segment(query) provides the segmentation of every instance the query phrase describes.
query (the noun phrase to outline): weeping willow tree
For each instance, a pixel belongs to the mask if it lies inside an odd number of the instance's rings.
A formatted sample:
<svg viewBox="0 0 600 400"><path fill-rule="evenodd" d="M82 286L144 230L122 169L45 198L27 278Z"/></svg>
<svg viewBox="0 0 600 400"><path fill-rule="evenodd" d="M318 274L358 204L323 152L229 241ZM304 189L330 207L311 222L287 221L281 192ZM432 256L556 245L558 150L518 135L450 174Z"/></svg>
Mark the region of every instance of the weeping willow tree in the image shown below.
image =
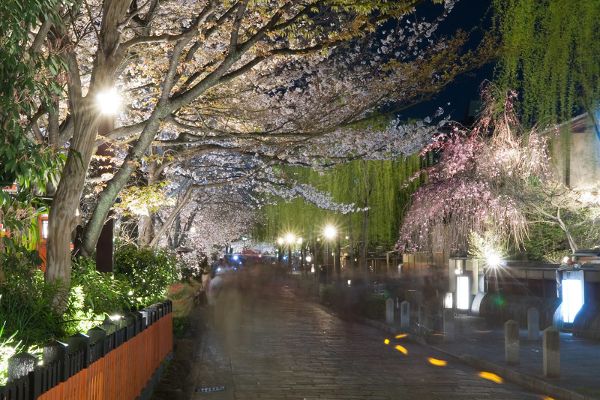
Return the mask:
<svg viewBox="0 0 600 400"><path fill-rule="evenodd" d="M339 203L352 204L362 210L344 215L319 208L300 199L287 202L280 202L263 208L263 222L257 233L264 239L273 240L289 230L309 239L318 237L324 224L331 223L337 226L341 238L357 246L360 242L366 247L381 246L385 249L391 249L397 240L397 234L400 221L413 193L420 183L419 179L409 181L420 169L423 161L419 155L403 158L392 161L372 161L359 160L337 166L323 173L306 168L286 168L285 173L298 182L310 184L318 189L331 194L332 198Z"/></svg>
<svg viewBox="0 0 600 400"><path fill-rule="evenodd" d="M593 119L600 95L600 1L592 0L493 0L496 16L496 24L503 46L497 69L497 81L502 88L517 90L522 98L521 107L523 122L528 125L545 125L565 121L583 111L588 111Z"/></svg>

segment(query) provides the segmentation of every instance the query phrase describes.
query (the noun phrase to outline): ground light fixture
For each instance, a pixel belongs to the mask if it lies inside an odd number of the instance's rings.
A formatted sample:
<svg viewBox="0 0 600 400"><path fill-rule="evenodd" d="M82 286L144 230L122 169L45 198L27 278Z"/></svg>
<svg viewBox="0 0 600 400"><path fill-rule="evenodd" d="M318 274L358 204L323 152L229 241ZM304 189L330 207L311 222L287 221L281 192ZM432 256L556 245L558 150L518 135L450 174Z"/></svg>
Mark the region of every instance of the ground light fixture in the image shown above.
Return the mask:
<svg viewBox="0 0 600 400"><path fill-rule="evenodd" d="M117 89L113 87L101 90L96 94L95 101L96 106L98 110L102 115L113 116L117 114L121 110L122 102L122 98Z"/></svg>
<svg viewBox="0 0 600 400"><path fill-rule="evenodd" d="M501 254L496 250L491 248L487 248L484 254L486 265L490 268L499 268L502 264L503 262Z"/></svg>

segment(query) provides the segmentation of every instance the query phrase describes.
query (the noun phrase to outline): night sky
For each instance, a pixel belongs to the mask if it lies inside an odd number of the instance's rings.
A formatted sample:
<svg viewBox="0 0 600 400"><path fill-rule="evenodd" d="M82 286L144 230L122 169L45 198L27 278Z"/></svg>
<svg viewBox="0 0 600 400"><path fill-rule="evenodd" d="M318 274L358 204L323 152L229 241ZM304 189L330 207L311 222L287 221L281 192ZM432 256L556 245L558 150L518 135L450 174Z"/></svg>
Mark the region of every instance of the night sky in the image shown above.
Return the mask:
<svg viewBox="0 0 600 400"><path fill-rule="evenodd" d="M442 107L454 120L461 121L465 120L467 116L470 102L479 99L479 87L484 80L493 78L494 64L489 64L476 70L461 75L441 92L435 95L432 99L400 112L401 119L416 118L421 118L432 114L437 107ZM482 31L491 28L491 0L460 0L456 4L454 9L448 18L439 29L439 35L450 35L458 29L472 33L472 43L474 47L481 38ZM417 9L417 15L426 13L428 9Z"/></svg>

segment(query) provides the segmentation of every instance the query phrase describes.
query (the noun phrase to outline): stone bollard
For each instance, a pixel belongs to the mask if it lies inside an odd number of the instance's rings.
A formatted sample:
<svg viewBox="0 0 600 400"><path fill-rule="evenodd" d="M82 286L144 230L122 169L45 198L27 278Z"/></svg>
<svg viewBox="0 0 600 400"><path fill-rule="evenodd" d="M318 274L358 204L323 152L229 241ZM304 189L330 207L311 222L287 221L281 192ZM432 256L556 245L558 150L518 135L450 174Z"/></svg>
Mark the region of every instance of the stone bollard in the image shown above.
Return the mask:
<svg viewBox="0 0 600 400"><path fill-rule="evenodd" d="M455 340L455 318L453 309L443 309L443 326L444 340L448 342Z"/></svg>
<svg viewBox="0 0 600 400"><path fill-rule="evenodd" d="M558 378L560 375L560 340L559 331L553 327L549 327L543 331L543 371L545 377L549 377Z"/></svg>
<svg viewBox="0 0 600 400"><path fill-rule="evenodd" d="M401 318L400 325L401 329L408 330L410 327L410 304L408 301L404 301L400 303L400 314Z"/></svg>
<svg viewBox="0 0 600 400"><path fill-rule="evenodd" d="M394 322L394 301L391 297L386 300L386 323L392 325Z"/></svg>
<svg viewBox="0 0 600 400"><path fill-rule="evenodd" d="M505 340L505 359L508 364L519 364L519 329L518 322L513 320L509 320L504 324Z"/></svg>
<svg viewBox="0 0 600 400"><path fill-rule="evenodd" d="M7 373L8 377L8 381L13 381L25 376L30 372L33 371L38 361L36 357L28 353L19 353L8 359L8 369Z"/></svg>
<svg viewBox="0 0 600 400"><path fill-rule="evenodd" d="M528 337L529 340L539 340L539 313L537 309L532 307L527 310Z"/></svg>

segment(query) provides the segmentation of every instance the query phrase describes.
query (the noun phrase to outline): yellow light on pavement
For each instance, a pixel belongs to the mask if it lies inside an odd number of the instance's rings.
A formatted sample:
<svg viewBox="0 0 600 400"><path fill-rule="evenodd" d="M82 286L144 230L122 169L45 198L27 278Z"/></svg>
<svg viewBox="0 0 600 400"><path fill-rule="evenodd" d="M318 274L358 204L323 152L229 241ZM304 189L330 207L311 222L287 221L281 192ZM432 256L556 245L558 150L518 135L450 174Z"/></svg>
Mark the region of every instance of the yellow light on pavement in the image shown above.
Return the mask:
<svg viewBox="0 0 600 400"><path fill-rule="evenodd" d="M498 384L502 384L503 382L503 378L496 374L489 372L481 371L478 375L480 378L488 380Z"/></svg>
<svg viewBox="0 0 600 400"><path fill-rule="evenodd" d="M428 358L428 362L432 365L440 367L444 367L447 365L447 361L430 357Z"/></svg>
<svg viewBox="0 0 600 400"><path fill-rule="evenodd" d="M408 355L408 350L404 347L400 345L396 345L395 348L396 350L405 355Z"/></svg>

